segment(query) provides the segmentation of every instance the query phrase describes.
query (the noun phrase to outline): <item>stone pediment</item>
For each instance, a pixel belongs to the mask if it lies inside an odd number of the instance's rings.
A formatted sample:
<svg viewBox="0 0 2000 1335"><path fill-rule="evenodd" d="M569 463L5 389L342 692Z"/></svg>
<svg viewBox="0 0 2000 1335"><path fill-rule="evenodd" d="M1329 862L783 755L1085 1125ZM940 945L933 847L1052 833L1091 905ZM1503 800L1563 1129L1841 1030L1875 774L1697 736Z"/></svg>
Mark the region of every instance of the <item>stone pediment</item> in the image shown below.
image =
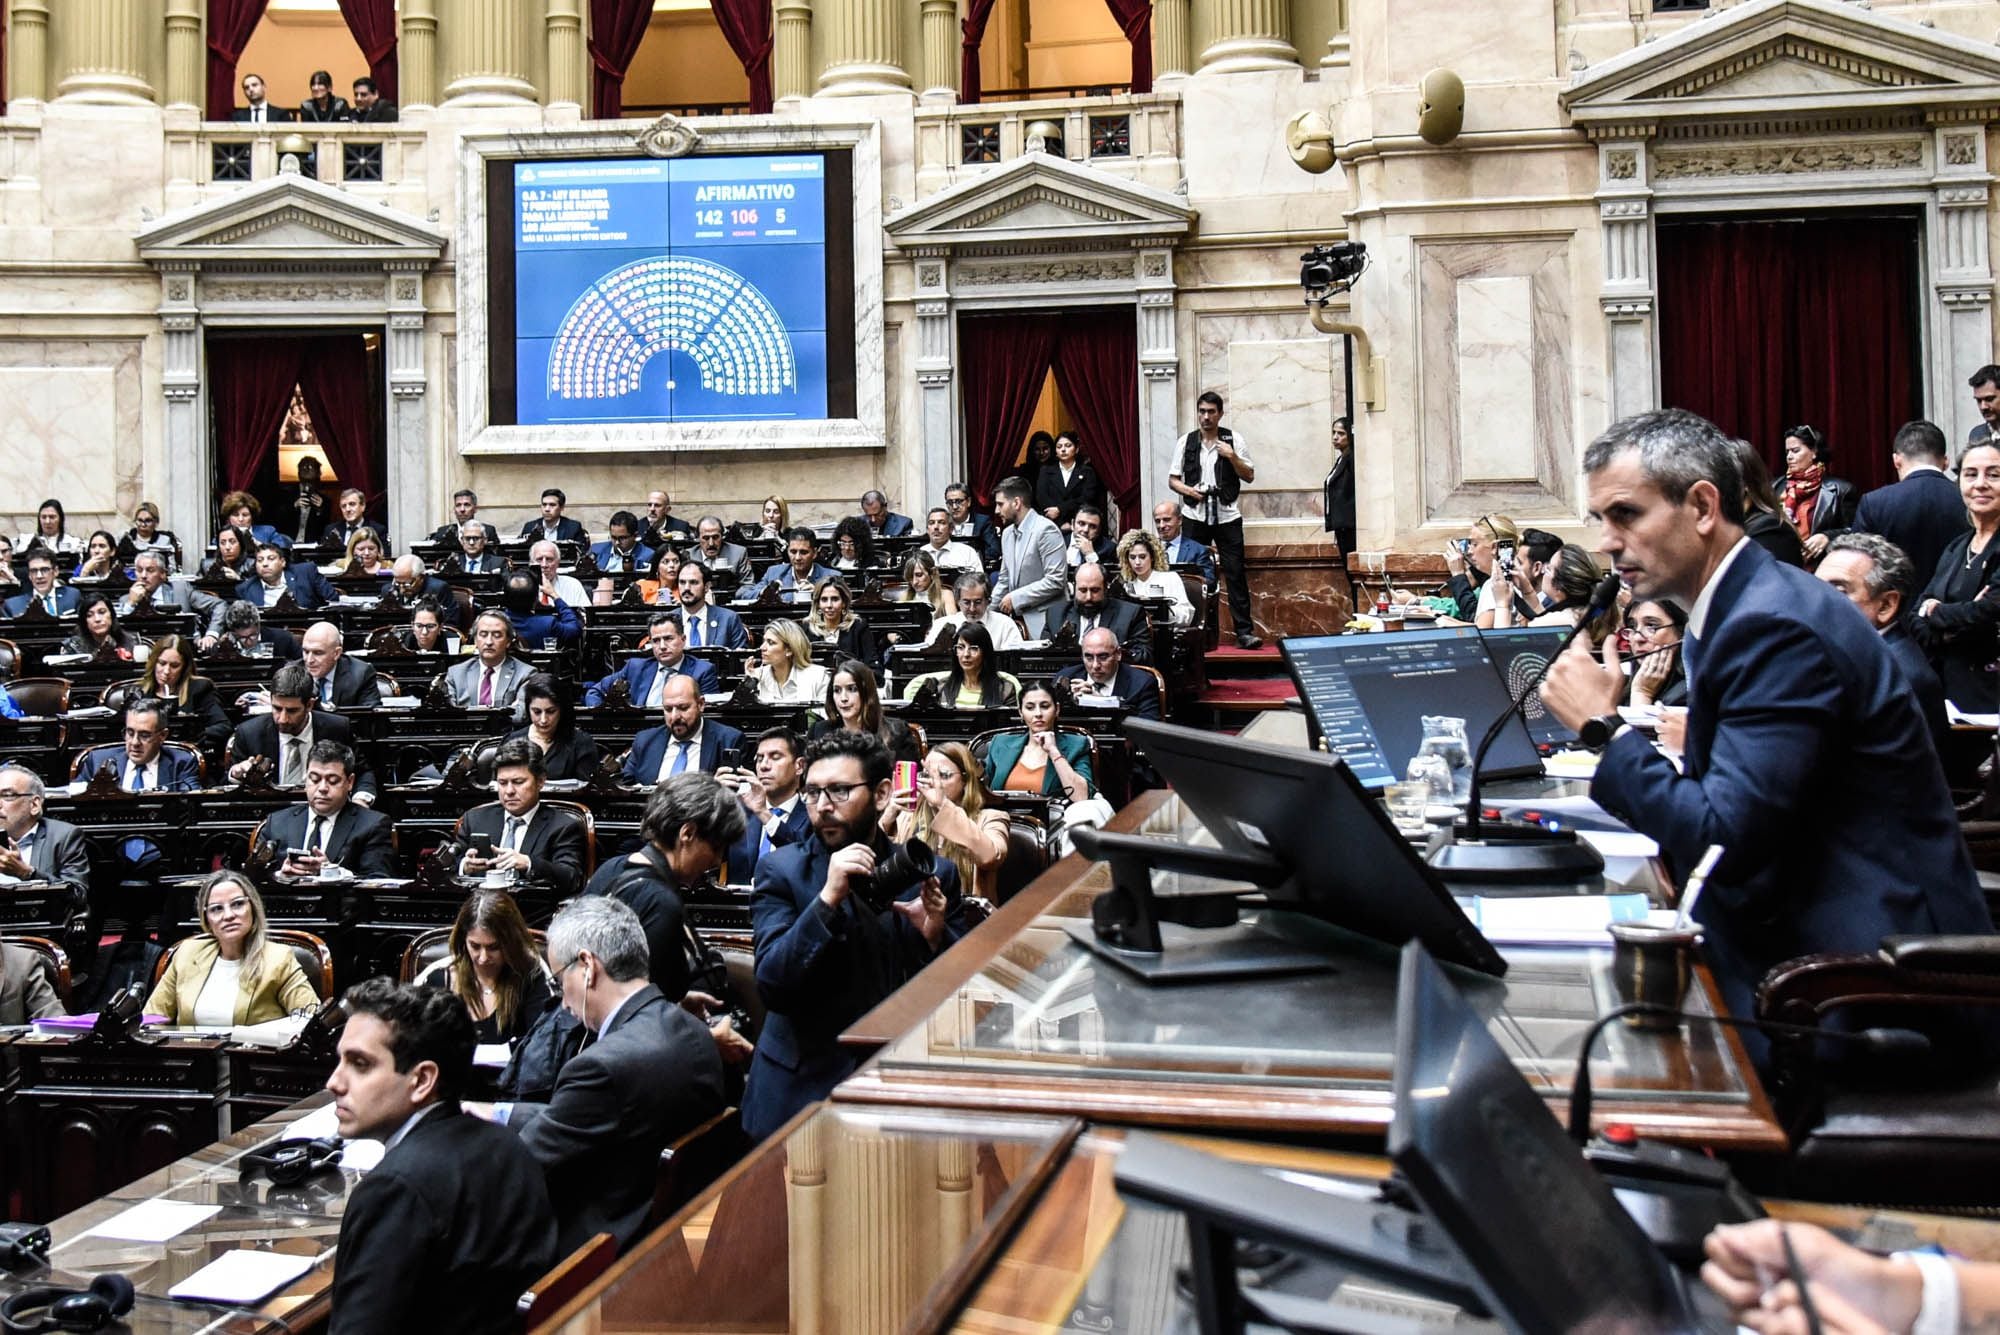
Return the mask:
<svg viewBox="0 0 2000 1335"><path fill-rule="evenodd" d="M442 230L408 214L358 199L339 189L292 173L261 181L148 224L136 235L140 253L146 261L176 260L217 261L254 265L305 262L387 262L403 259L435 262L442 254L448 238Z"/></svg>
<svg viewBox="0 0 2000 1335"><path fill-rule="evenodd" d="M1581 73L1561 98L1574 123L1597 136L1684 119L1725 120L1737 123L1839 117L1850 123L1887 122L1916 113L1972 121L2000 117L2000 49L1881 14L1842 0L1752 0L1746 4L1719 12Z"/></svg>
<svg viewBox="0 0 2000 1335"><path fill-rule="evenodd" d="M982 176L947 189L886 223L885 229L900 248L1005 243L1071 244L1088 238L1157 239L1170 245L1189 231L1196 215L1181 196L1103 173L1036 151L1011 161Z"/></svg>

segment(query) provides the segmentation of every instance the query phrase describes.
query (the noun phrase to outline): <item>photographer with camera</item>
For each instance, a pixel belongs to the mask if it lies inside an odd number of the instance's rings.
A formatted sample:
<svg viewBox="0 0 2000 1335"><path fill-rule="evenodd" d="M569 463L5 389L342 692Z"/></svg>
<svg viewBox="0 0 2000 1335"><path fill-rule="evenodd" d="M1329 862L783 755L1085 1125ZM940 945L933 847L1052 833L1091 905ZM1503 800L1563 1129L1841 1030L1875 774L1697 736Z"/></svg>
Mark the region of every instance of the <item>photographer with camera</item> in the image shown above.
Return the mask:
<svg viewBox="0 0 2000 1335"><path fill-rule="evenodd" d="M1228 595L1237 643L1246 650L1260 647L1263 641L1255 632L1250 594L1244 563L1243 517L1238 504L1241 485L1255 481L1255 467L1237 434L1220 424L1225 405L1219 394L1208 390L1197 399L1197 429L1185 436L1179 461L1169 477L1169 486L1181 499L1182 526L1192 542L1215 546Z"/></svg>
<svg viewBox="0 0 2000 1335"><path fill-rule="evenodd" d="M840 1032L914 976L964 931L958 871L920 842L892 845L878 826L891 800L892 757L873 735L843 731L830 734L809 746L803 800L813 825L813 838L776 848L759 862L752 901L757 984L767 1008L742 1103L742 1127L753 1140L767 1136L809 1103L824 1097L855 1068L856 1059L838 1043Z"/></svg>

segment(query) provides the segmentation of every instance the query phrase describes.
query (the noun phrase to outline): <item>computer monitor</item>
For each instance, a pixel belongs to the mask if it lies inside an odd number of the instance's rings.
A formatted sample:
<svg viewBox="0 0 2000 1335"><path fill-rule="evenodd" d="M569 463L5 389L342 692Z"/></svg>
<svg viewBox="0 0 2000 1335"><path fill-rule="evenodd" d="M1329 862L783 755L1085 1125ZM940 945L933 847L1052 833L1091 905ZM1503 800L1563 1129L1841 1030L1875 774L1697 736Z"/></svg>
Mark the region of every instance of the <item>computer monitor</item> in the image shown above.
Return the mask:
<svg viewBox="0 0 2000 1335"><path fill-rule="evenodd" d="M1271 904L1319 917L1347 930L1397 946L1415 938L1440 958L1497 976L1506 973L1506 962L1458 906L1443 882L1397 830L1380 803L1361 786L1352 770L1336 757L1315 751L1278 747L1138 718L1127 718L1120 727L1225 849L1275 858L1292 873L1288 885L1265 892Z"/></svg>
<svg viewBox="0 0 2000 1335"><path fill-rule="evenodd" d="M1561 649L1570 629L1559 625L1488 630L1481 633L1493 665L1500 676L1509 699L1522 699L1521 713L1531 739L1539 748L1560 749L1576 745L1578 734L1553 715L1529 685Z"/></svg>
<svg viewBox="0 0 2000 1335"><path fill-rule="evenodd" d="M1400 970L1389 1155L1424 1208L1458 1247L1490 1309L1515 1331L1691 1331L1703 1328L1687 1288L1491 1036L1484 1022L1419 942L1404 947Z"/></svg>
<svg viewBox="0 0 2000 1335"><path fill-rule="evenodd" d="M1403 778L1422 741L1424 715L1456 716L1465 720L1468 745L1474 744L1511 703L1477 628L1453 627L1347 636L1292 637L1281 641L1282 654L1313 724L1314 739L1342 760L1362 786L1375 790ZM1482 781L1539 774L1541 761L1525 727L1516 719L1501 732L1480 771Z"/></svg>

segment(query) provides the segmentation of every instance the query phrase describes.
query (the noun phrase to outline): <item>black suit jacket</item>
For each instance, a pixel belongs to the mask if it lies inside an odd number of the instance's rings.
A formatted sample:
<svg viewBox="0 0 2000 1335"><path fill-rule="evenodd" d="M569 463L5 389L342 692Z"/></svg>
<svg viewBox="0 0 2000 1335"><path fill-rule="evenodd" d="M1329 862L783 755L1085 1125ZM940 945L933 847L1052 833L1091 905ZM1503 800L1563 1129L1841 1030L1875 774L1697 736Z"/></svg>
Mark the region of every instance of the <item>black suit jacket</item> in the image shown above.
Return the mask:
<svg viewBox="0 0 2000 1335"><path fill-rule="evenodd" d="M531 861L530 877L550 884L563 898L572 895L583 879L586 850L585 825L573 812L544 804L539 806L526 830L521 850ZM486 834L499 846L507 813L498 802L478 806L466 812L460 826L461 836Z"/></svg>
<svg viewBox="0 0 2000 1335"><path fill-rule="evenodd" d="M560 738L544 752L548 779L589 779L595 776L601 765L601 752L594 739L587 733L573 729L566 738ZM523 727L508 735L507 741L527 739L528 729Z"/></svg>
<svg viewBox="0 0 2000 1335"><path fill-rule="evenodd" d="M1914 564L1918 580L1928 580L1945 548L1970 528L1965 505L1957 485L1939 470L1926 468L1897 482L1868 492L1858 504L1852 526L1855 531L1877 534L1901 548ZM1915 590L1906 591L1906 599L1914 595Z"/></svg>
<svg viewBox="0 0 2000 1335"><path fill-rule="evenodd" d="M1157 682L1150 672L1143 672L1122 663L1112 687L1119 699L1121 712L1158 720L1162 718L1162 707ZM1083 677L1084 669L1080 663L1059 670L1054 676L1054 682L1063 683Z"/></svg>
<svg viewBox="0 0 2000 1335"><path fill-rule="evenodd" d="M459 544L462 525L455 521L441 526L431 533L428 540L431 545L447 547L457 554L462 554ZM497 551L500 541L497 529L488 522L473 520L486 532L487 552Z"/></svg>
<svg viewBox="0 0 2000 1335"><path fill-rule="evenodd" d="M336 661L333 672L332 701L319 701L337 708L379 708L382 702L381 691L376 669L365 661L344 654ZM301 658L297 665L304 666Z"/></svg>
<svg viewBox="0 0 2000 1335"><path fill-rule="evenodd" d="M556 529L556 540L560 542L581 542L586 535L581 522L565 515L558 521ZM523 526L519 534L520 539L532 542L542 540L544 536L544 525L542 519L538 516Z"/></svg>
<svg viewBox="0 0 2000 1335"><path fill-rule="evenodd" d="M378 98L376 102L366 109L353 109L351 119L357 123L393 123L399 121L399 108L397 103Z"/></svg>
<svg viewBox="0 0 2000 1335"><path fill-rule="evenodd" d="M326 846L328 860L353 872L358 877L385 877L393 875L392 827L386 817L350 801L336 814ZM284 849L304 846L310 829L310 806L300 803L268 815L257 839L259 847L275 842L281 857Z"/></svg>
<svg viewBox="0 0 2000 1335"><path fill-rule="evenodd" d="M250 717L236 728L229 741L227 755L229 764L254 756L264 756L272 762L274 782L282 773L282 753L280 736L270 714ZM353 747L352 726L340 715L315 709L312 714L312 729L315 740L334 740ZM364 768L357 777L357 791L373 795L378 791L374 775Z"/></svg>
<svg viewBox="0 0 2000 1335"><path fill-rule="evenodd" d="M483 1335L519 1331L518 1296L559 1260L554 1217L542 1171L514 1134L503 1128L464 1113L453 1102L428 1113L355 1187L344 1206L329 1335L365 1335L398 1329Z"/></svg>
<svg viewBox="0 0 2000 1335"><path fill-rule="evenodd" d="M1136 663L1150 663L1152 656L1152 633L1150 620L1142 606L1121 599L1108 597L1099 614L1101 624L1110 629L1117 635L1125 658ZM1072 601L1062 629L1072 631L1080 642L1083 633L1082 626L1085 613Z"/></svg>
<svg viewBox="0 0 2000 1335"><path fill-rule="evenodd" d="M1883 639L1910 682L1920 711L1923 715L1941 762L1951 755L1949 747L1950 727L1943 684L1922 647L1900 622L1883 629Z"/></svg>
<svg viewBox="0 0 2000 1335"><path fill-rule="evenodd" d="M547 1104L516 1104L509 1121L544 1172L556 1218L558 1252L565 1255L599 1232L611 1232L624 1249L640 1235L653 1199L661 1151L671 1141L707 1121L725 1107L721 1066L712 1037L700 1021L648 984L627 998L604 1031L563 1066Z"/></svg>
<svg viewBox="0 0 2000 1335"><path fill-rule="evenodd" d="M267 102L265 106L266 110L266 123L290 123L294 118L288 110ZM232 110L231 121L239 123L249 123L252 119L251 107L239 107Z"/></svg>
<svg viewBox="0 0 2000 1335"><path fill-rule="evenodd" d="M585 888L585 894L614 896L633 909L645 930L649 951L649 978L664 996L677 1003L693 985L683 903L679 886L656 848L643 844L634 854L619 857L601 866Z"/></svg>
<svg viewBox="0 0 2000 1335"><path fill-rule="evenodd" d="M1059 510L1060 517L1056 522L1066 524L1072 520L1078 508L1088 503L1103 512L1106 505L1106 492L1104 484L1088 461L1079 459L1067 483L1063 479L1060 465L1052 462L1042 468L1035 486L1035 509L1042 514L1052 507Z"/></svg>

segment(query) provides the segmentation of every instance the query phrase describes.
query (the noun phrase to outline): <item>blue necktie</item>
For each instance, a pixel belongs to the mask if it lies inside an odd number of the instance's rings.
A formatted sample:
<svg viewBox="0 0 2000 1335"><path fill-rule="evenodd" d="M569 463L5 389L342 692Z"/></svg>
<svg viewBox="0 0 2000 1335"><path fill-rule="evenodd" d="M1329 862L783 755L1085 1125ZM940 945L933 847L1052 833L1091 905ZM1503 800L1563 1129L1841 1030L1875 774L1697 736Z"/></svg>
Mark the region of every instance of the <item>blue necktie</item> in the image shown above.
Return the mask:
<svg viewBox="0 0 2000 1335"><path fill-rule="evenodd" d="M689 642L692 647L702 647L702 619L690 616L686 618L689 631Z"/></svg>
<svg viewBox="0 0 2000 1335"><path fill-rule="evenodd" d="M669 776L677 776L686 771L691 745L684 742L675 742L678 750L669 771Z"/></svg>
<svg viewBox="0 0 2000 1335"><path fill-rule="evenodd" d="M774 844L770 834L770 828L767 824L763 829L760 838L758 857L760 861L773 851ZM773 808L772 814L781 826L787 816L782 808Z"/></svg>
<svg viewBox="0 0 2000 1335"><path fill-rule="evenodd" d="M132 792L137 793L142 792L145 788L145 772L144 767L134 767L132 775Z"/></svg>
<svg viewBox="0 0 2000 1335"><path fill-rule="evenodd" d="M52 593L45 596L44 601L46 609L51 615L58 615L56 596Z"/></svg>

